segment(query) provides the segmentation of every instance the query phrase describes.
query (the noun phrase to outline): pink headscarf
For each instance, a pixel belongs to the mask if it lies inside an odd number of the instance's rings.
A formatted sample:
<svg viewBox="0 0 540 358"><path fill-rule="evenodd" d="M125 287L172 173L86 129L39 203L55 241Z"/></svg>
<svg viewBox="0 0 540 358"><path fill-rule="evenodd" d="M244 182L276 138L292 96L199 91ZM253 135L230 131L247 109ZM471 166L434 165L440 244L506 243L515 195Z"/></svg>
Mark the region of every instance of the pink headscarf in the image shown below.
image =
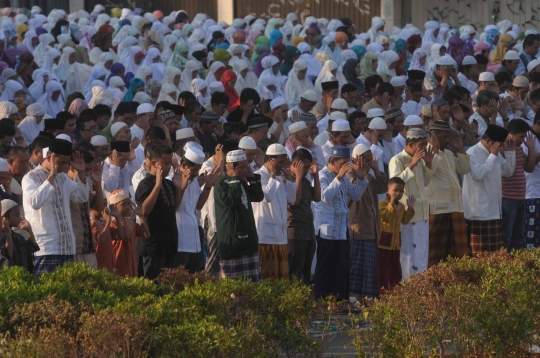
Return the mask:
<svg viewBox="0 0 540 358"><path fill-rule="evenodd" d="M481 53L485 50L490 50L490 45L485 42L479 42L474 45L474 49L475 55L478 54L483 54Z"/></svg>
<svg viewBox="0 0 540 358"><path fill-rule="evenodd" d="M77 118L79 117L80 113L84 110L88 108L88 107L87 103L83 100L79 98L75 98L77 99L74 99L70 106L68 110L68 112L72 114Z"/></svg>
<svg viewBox="0 0 540 358"><path fill-rule="evenodd" d="M245 42L253 48L256 46L256 41L257 37L261 35L261 31L255 28L254 28L250 30Z"/></svg>

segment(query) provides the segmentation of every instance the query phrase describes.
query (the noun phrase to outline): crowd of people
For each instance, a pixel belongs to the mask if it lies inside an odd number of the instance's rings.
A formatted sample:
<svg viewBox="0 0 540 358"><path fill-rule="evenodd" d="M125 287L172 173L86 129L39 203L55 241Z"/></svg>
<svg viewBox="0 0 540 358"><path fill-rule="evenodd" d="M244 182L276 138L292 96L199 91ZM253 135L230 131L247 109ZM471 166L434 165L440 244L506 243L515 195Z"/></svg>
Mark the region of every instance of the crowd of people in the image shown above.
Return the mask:
<svg viewBox="0 0 540 358"><path fill-rule="evenodd" d="M302 21L294 14L265 20L249 14L230 23L217 22L203 13L192 17L182 10L169 13L114 8L108 13L98 4L92 12L80 11L69 14L59 8L44 16L39 7L0 10L0 188L2 227L0 266L22 266L37 276L74 260L118 275L154 279L166 268L184 267L191 273L204 270L214 277L253 279L298 279L307 285L313 283L315 297L374 297L449 257L461 257L499 249L516 250L540 246L540 70L538 30L523 30L508 20L478 30L474 25L456 27L430 20L423 27L386 28L384 19L374 16L368 33L359 33L349 18L331 19L308 17Z"/></svg>

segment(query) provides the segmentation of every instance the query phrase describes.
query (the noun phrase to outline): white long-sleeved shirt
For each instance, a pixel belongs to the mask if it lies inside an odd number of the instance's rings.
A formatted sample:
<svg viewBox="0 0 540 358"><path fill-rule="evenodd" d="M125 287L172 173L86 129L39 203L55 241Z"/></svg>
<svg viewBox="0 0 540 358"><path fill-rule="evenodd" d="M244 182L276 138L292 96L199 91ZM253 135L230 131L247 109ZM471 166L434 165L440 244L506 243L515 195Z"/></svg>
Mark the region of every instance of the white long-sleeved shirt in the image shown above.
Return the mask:
<svg viewBox="0 0 540 358"><path fill-rule="evenodd" d="M176 218L178 230L178 252L183 252L196 253L201 251L201 244L198 227L199 223L196 213L196 206L202 191L199 185L197 178L193 178L189 183L185 191L180 205L176 212Z"/></svg>
<svg viewBox="0 0 540 358"><path fill-rule="evenodd" d="M361 198L369 183L367 179L361 180L357 179L353 185L347 175L339 181L334 174L326 165L319 173L321 188L321 201L315 204L314 208L315 224L315 231L317 235L324 239L333 240L347 240L348 220L349 210L347 204L347 197L357 201Z"/></svg>
<svg viewBox="0 0 540 358"><path fill-rule="evenodd" d="M129 193L130 191L130 186L133 175L140 167L140 166L134 169L135 165L129 162L122 168L110 163L110 158L106 158L103 165L102 180L102 186L104 193L107 198L114 190L122 189Z"/></svg>
<svg viewBox="0 0 540 358"><path fill-rule="evenodd" d="M144 129L143 129L134 123L130 129L132 139L137 138L142 142L142 141L144 137Z"/></svg>
<svg viewBox="0 0 540 358"><path fill-rule="evenodd" d="M459 72L458 74L458 78L462 84L462 86L469 90L469 93L472 94L476 93L476 92L478 88L478 84L473 81L469 80L463 73Z"/></svg>
<svg viewBox="0 0 540 358"><path fill-rule="evenodd" d="M208 231L213 233L217 232L216 218L215 209L214 188L212 187L207 200L201 210L201 215L200 226L204 228L206 219L208 222ZM214 162L213 158L211 158L202 164L199 174L211 171L216 165Z"/></svg>
<svg viewBox="0 0 540 358"><path fill-rule="evenodd" d="M536 199L540 198L540 163L535 164L534 172L530 173L525 172L526 180L526 199ZM537 137L536 139L535 153L536 155L540 154L540 142ZM523 144L522 146L525 156L529 155L528 154L528 148Z"/></svg>
<svg viewBox="0 0 540 358"><path fill-rule="evenodd" d="M259 240L259 244L287 245L287 204L296 202L296 184L287 180L285 182L278 176L271 178L269 171L263 165L256 173L261 175L261 180L264 197L263 202L252 202L253 211Z"/></svg>
<svg viewBox="0 0 540 358"><path fill-rule="evenodd" d="M421 111L424 105L426 104L430 104L430 102L426 100L426 99L422 97L419 102L416 102L412 100L407 101L403 101L401 109L404 114L405 118L410 115L415 115L420 116Z"/></svg>
<svg viewBox="0 0 540 358"><path fill-rule="evenodd" d="M479 138L482 138L484 134L487 129L488 125L485 120L478 112L474 112L469 118L469 123L472 124L474 120L476 120L478 124L478 132ZM496 119L496 124L504 128L504 123L501 116L499 114Z"/></svg>
<svg viewBox="0 0 540 358"><path fill-rule="evenodd" d="M470 156L470 173L464 176L463 189L463 199L465 218L471 220L492 220L501 219L502 191L502 177L508 177L512 176L515 169L516 159L515 151L504 151L505 159L501 154L495 155L491 154L481 142L466 151Z"/></svg>
<svg viewBox="0 0 540 358"><path fill-rule="evenodd" d="M400 133L393 139L394 143L394 153L399 153L405 148L406 144L406 138L404 138Z"/></svg>
<svg viewBox="0 0 540 358"><path fill-rule="evenodd" d="M35 256L54 255L76 255L76 243L71 221L70 202L83 203L89 200L87 185L79 181L74 182L64 173L58 173L52 184L47 180L50 172L40 166L23 176L22 185L24 194L23 198L26 218L31 225L40 251L36 252Z"/></svg>

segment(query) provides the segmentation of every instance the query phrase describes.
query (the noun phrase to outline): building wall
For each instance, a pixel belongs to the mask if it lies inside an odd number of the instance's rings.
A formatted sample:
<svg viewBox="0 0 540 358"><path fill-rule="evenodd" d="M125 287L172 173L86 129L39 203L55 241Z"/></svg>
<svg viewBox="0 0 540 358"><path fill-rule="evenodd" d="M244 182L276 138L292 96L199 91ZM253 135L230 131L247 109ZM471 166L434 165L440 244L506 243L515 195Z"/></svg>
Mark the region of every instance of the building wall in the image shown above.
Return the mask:
<svg viewBox="0 0 540 358"><path fill-rule="evenodd" d="M523 31L530 28L536 28L540 27L540 1L536 0L502 0L498 1L492 0L404 0L404 4L409 10L405 9L410 15L410 21L424 30L423 26L426 21L431 20L437 20L441 22L446 22L454 27L458 27L467 24L474 24L478 29L480 33L486 25L496 23L502 20L507 19L519 25ZM408 15L403 17L408 19Z"/></svg>

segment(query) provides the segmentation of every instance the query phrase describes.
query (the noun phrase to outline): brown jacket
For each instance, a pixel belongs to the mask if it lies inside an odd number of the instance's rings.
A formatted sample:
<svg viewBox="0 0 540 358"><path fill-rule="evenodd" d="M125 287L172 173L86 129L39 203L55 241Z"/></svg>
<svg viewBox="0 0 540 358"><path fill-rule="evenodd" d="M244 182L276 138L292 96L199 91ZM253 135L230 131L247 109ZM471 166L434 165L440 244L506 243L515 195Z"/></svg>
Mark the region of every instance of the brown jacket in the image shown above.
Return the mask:
<svg viewBox="0 0 540 358"><path fill-rule="evenodd" d="M374 177L368 174L367 178L369 183L360 201L348 200L349 216L349 232L351 240L378 240L380 236L380 218L378 204L378 194L382 194L387 192L387 185L388 181L386 173L381 172L378 176Z"/></svg>

